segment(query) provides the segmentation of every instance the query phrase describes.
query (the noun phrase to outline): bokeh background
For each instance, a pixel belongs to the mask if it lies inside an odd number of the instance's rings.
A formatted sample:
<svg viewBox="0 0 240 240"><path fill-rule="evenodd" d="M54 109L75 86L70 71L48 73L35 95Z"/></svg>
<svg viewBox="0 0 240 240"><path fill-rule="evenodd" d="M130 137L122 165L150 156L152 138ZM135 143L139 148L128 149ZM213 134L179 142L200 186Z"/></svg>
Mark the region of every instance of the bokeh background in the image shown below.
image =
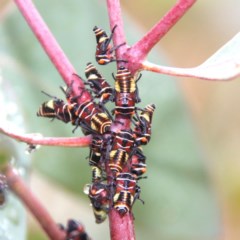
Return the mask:
<svg viewBox="0 0 240 240"><path fill-rule="evenodd" d="M140 181L142 191L141 198L146 202L143 206L139 200L133 207L135 219L137 239L186 240L240 240L239 226L240 222L240 178L239 147L240 137L239 126L240 120L239 107L240 97L239 90L240 84L239 79L226 82L217 82L186 78L175 78L148 72L144 72L139 84L142 107L149 103L155 103L157 107L154 117L152 140L144 149L148 166L147 179ZM12 1L0 1L0 66L2 78L15 94L14 101L24 120L24 132L39 132L46 136L72 136L72 126L58 122L36 117L36 112L41 103L49 99L41 91L63 98L59 86L63 84L62 80L43 51ZM80 219L93 239L109 239L108 222L96 226L88 199L82 192L84 185L90 181L90 169L87 161L88 149L64 149L52 147L43 147L31 154L32 162L29 172L29 185L57 221L64 223L70 218ZM236 0L214 0L210 1L198 1L192 8L161 41L153 50L149 56L150 61L163 65L182 67L193 67L202 63L237 33L240 28L239 16L240 2ZM95 39L92 28L96 25L109 31L109 27L105 1L51 0L53 1L34 1L37 7L63 49L81 76L83 76L86 63L90 61L94 63ZM140 0L136 1L122 1L124 23L128 44L133 44L174 5L175 1L151 0ZM29 213L27 239L41 240L47 239ZM114 63L98 68L109 81L113 83L111 73L116 71ZM80 131L76 131L74 135L81 135ZM0 92L4 96L8 91ZM19 143L20 147L27 147ZM113 107L110 103L109 110Z"/></svg>

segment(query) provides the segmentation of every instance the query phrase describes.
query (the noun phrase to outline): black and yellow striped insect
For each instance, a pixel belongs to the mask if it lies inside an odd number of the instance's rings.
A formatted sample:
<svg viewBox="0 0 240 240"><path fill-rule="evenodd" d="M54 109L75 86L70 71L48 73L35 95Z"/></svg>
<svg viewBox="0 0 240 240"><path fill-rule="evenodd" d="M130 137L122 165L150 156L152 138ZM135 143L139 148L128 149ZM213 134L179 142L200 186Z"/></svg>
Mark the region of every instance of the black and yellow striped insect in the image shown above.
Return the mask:
<svg viewBox="0 0 240 240"><path fill-rule="evenodd" d="M118 70L116 76L112 76L115 80L115 92L114 97L116 107L115 108L113 112L117 115L120 114L126 116L130 116L130 117L134 115L136 109L135 104L140 102L141 101L138 94L137 82L140 78L137 79L133 76L132 75L128 69L123 66L121 66Z"/></svg>
<svg viewBox="0 0 240 240"><path fill-rule="evenodd" d="M94 94L95 96L93 97L98 98L99 98L99 104L101 105L113 100L114 96L114 90L110 85L102 76L96 68L92 63L88 63L85 70L85 74L87 78L87 82L85 82L85 84L90 86L91 90Z"/></svg>
<svg viewBox="0 0 240 240"><path fill-rule="evenodd" d="M138 199L140 194L140 188L137 184L137 182L133 175L130 173L119 173L116 178L116 188L115 193L113 199L114 208L119 212L119 214L123 215L130 211L136 199Z"/></svg>
<svg viewBox="0 0 240 240"><path fill-rule="evenodd" d="M109 211L109 186L101 182L94 182L91 184L86 184L84 188L84 193L88 195L89 198L92 205L93 211L95 217L96 223L102 223L107 217L107 215Z"/></svg>
<svg viewBox="0 0 240 240"><path fill-rule="evenodd" d="M138 179L143 178L140 176L147 172L146 158L142 151L143 150L139 147L138 147L135 152L134 155L131 159L131 167L130 171L136 179Z"/></svg>
<svg viewBox="0 0 240 240"><path fill-rule="evenodd" d="M131 129L129 130L121 130L117 132L113 132L112 134L111 147L112 150L120 149L119 148L125 151L130 155L134 148L135 144L135 136L132 131Z"/></svg>
<svg viewBox="0 0 240 240"><path fill-rule="evenodd" d="M37 116L44 117L48 118L55 119L55 118L62 121L66 123L75 121L75 118L71 108L69 108L69 105L65 103L64 102L63 100L56 98L54 98L50 100L43 103L40 107L37 113Z"/></svg>
<svg viewBox="0 0 240 240"><path fill-rule="evenodd" d="M66 229L61 223L60 228L66 232L66 238L64 239L71 240L91 240L91 239L86 232L84 226L78 221L73 219L69 219L67 223Z"/></svg>
<svg viewBox="0 0 240 240"><path fill-rule="evenodd" d="M53 98L48 101L43 103L37 113L37 116L45 117L54 119L55 118L60 120L66 123L71 122L75 127L73 131L79 126L83 128L85 134L97 133L102 134L106 132L110 131L110 127L112 122L106 113L104 113L102 109L92 100L83 102L81 105L76 102L70 103L64 103L64 101L55 97L53 97L47 94L49 96Z"/></svg>
<svg viewBox="0 0 240 240"><path fill-rule="evenodd" d="M100 134L103 134L109 132L111 127L112 121L108 116L106 113L102 112L98 112L93 115L91 119L90 126L92 130Z"/></svg>
<svg viewBox="0 0 240 240"><path fill-rule="evenodd" d="M139 146L140 145L145 145L150 141L151 137L151 129L153 113L154 113L155 109L156 108L154 104L149 104L144 108L140 114L141 115L136 114L137 118L135 119L136 121L134 131L135 136L136 140L136 144Z"/></svg>
<svg viewBox="0 0 240 240"><path fill-rule="evenodd" d="M118 150L111 150L109 156L109 161L108 165L110 169L113 173L115 175L120 172L122 172L124 166L127 162L129 158L129 156L127 152L125 150L121 149L116 149Z"/></svg>
<svg viewBox="0 0 240 240"><path fill-rule="evenodd" d="M131 130L120 130L120 131L112 133L112 138L110 142L109 143L108 149L109 155L109 161L108 165L114 175L122 171L125 165L134 152L135 146L135 141L133 133Z"/></svg>
<svg viewBox="0 0 240 240"><path fill-rule="evenodd" d="M93 133L92 140L90 147L89 160L89 165L92 166L100 166L100 162L102 154L103 142L103 138L102 138L98 135Z"/></svg>
<svg viewBox="0 0 240 240"><path fill-rule="evenodd" d="M121 62L127 62L124 60L116 59L114 55L114 51L125 44L126 43L123 43L119 45L114 47L111 45L111 41L115 30L117 26L118 25L115 25L112 30L110 36L108 36L104 30L96 26L93 28L94 34L95 32L96 40L97 44L95 57L97 62L101 65L105 65L109 63L114 61Z"/></svg>

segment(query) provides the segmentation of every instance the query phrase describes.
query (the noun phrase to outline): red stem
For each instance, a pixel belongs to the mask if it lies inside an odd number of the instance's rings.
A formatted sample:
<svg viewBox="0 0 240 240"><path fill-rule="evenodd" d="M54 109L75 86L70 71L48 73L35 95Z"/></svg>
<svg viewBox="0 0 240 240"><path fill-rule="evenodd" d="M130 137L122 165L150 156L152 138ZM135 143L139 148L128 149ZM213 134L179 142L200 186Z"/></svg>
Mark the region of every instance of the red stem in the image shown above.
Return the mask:
<svg viewBox="0 0 240 240"><path fill-rule="evenodd" d="M35 145L55 146L70 147L87 147L90 145L91 141L91 136L77 137L68 137L70 138L60 137L56 138L52 137L44 137L40 134L35 133L31 134L19 134L15 132L8 130L5 128L0 127L0 133L2 133L16 140L24 142L28 144Z"/></svg>
<svg viewBox="0 0 240 240"><path fill-rule="evenodd" d="M55 222L47 211L29 189L21 178L12 167L8 166L5 172L5 177L6 175L8 185L11 189L21 200L28 208L38 221L50 239L55 240L64 240L65 238L65 233L59 229L58 225Z"/></svg>
<svg viewBox="0 0 240 240"><path fill-rule="evenodd" d="M82 90L78 87L84 88L83 82L78 78L72 75L76 72L74 68L50 31L48 27L35 7L31 0L14 0L19 9L22 14L38 40L63 79L68 87L73 81L78 84L73 84L72 89L74 96L78 96ZM90 95L86 90L84 93L84 97L81 98L81 101L85 101L87 99L91 99Z"/></svg>
<svg viewBox="0 0 240 240"><path fill-rule="evenodd" d="M131 60L132 64L135 64L133 73L134 72L140 69L142 61L143 61L151 50L160 40L179 20L196 1L197 0L179 0L175 5L158 23L154 25L152 29L150 29L148 33L145 34L142 39L139 40L136 44L131 47L127 55L128 55Z"/></svg>
<svg viewBox="0 0 240 240"><path fill-rule="evenodd" d="M115 209L112 209L109 214L109 216L110 222L109 220L110 230L111 240L134 240L135 238L135 231L133 222L133 217L132 213L129 213L125 214L122 218L119 214Z"/></svg>
<svg viewBox="0 0 240 240"><path fill-rule="evenodd" d="M123 26L122 14L121 10L120 1L118 0L107 0L107 4L109 20L111 29L113 29L114 26L117 25L117 29L116 30L117 34L114 34L113 39L114 46L117 46L123 43L126 43L126 39ZM124 59L124 53L126 52L127 46L126 44L116 50L116 55L117 59ZM120 64L122 63L117 63Z"/></svg>

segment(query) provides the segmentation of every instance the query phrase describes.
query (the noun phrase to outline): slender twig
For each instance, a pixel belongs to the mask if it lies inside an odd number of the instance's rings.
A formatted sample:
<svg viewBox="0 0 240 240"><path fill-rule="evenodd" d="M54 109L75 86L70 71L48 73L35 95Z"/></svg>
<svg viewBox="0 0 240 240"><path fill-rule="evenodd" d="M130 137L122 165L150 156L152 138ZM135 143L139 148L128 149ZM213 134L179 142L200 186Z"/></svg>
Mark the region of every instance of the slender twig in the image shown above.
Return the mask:
<svg viewBox="0 0 240 240"><path fill-rule="evenodd" d="M236 77L240 75L239 70L240 67L233 61L227 61L213 65L202 64L196 67L192 68L182 68L163 66L159 65L146 61L144 61L142 65L144 70L150 71L173 76L192 77L205 80L218 81L222 81L231 80Z"/></svg>
<svg viewBox="0 0 240 240"><path fill-rule="evenodd" d="M0 133L2 133L16 140L32 145L39 145L52 146L71 147L88 147L91 142L91 136L77 137L67 137L69 138L63 137L43 137L40 133L22 134L16 133L15 131L7 130L9 129L0 127Z"/></svg>
<svg viewBox="0 0 240 240"><path fill-rule="evenodd" d="M63 240L65 239L65 235L64 231L61 231L57 224L55 222L45 208L38 200L27 186L22 179L17 173L11 166L8 166L5 172L5 174L9 188L15 193L36 218L50 239L55 240Z"/></svg>
<svg viewBox="0 0 240 240"><path fill-rule="evenodd" d="M152 29L151 29L135 44L131 47L127 54L129 59L134 66L133 73L141 68L141 64L151 50L160 40L179 20L196 1L197 0L179 0L174 6L158 23L154 25Z"/></svg>
<svg viewBox="0 0 240 240"><path fill-rule="evenodd" d="M68 86L70 86L73 80L75 84L72 85L73 96L78 96L81 92L84 87L83 82L77 77L72 75L76 72L74 68L50 31L48 27L35 7L31 0L14 0L25 19L28 24L40 43L52 62L63 79ZM90 94L86 91L84 91L84 96L78 101L84 101L91 98Z"/></svg>
<svg viewBox="0 0 240 240"><path fill-rule="evenodd" d="M109 20L111 29L113 29L114 26L117 25L117 31L116 29L117 34L114 34L113 39L114 45L117 46L121 44L126 43L126 39L124 30L123 25L122 14L121 10L120 1L118 0L107 0L107 4ZM127 45L125 44L116 50L116 55L117 59L125 59L124 56L125 52L126 54ZM122 63L118 63L118 65L120 64Z"/></svg>

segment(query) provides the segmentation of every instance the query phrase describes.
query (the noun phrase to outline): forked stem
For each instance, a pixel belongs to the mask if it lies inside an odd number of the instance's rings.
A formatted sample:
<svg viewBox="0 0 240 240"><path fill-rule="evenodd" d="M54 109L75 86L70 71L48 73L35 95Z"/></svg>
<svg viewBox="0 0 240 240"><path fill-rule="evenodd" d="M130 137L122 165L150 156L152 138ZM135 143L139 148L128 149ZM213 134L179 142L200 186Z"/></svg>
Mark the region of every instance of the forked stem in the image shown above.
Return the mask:
<svg viewBox="0 0 240 240"><path fill-rule="evenodd" d="M145 59L151 50L161 39L181 18L191 7L197 0L178 0L178 1L165 15L162 19L158 22L136 43L130 48L127 54L130 63L128 68L132 68L132 72L135 72L142 68L141 64Z"/></svg>
<svg viewBox="0 0 240 240"><path fill-rule="evenodd" d="M19 134L14 131L7 130L7 128L4 128L0 127L0 133L1 133L14 139L18 141L24 142L30 145L37 145L52 146L71 147L87 147L90 145L91 141L91 136L77 137L68 137L70 138L62 137L55 137L57 138L51 137L44 137L40 134Z"/></svg>
<svg viewBox="0 0 240 240"><path fill-rule="evenodd" d="M116 31L117 33L113 35L113 40L114 46L118 46L124 43L126 43L126 39L124 31L123 24L121 8L120 1L118 0L107 0L107 5L109 20L111 29L113 29L114 26L118 26L117 27ZM124 59L124 53L126 52L127 46L126 44L125 44L120 47L116 49L116 58L119 59ZM117 65L123 64L121 62L117 62Z"/></svg>
<svg viewBox="0 0 240 240"><path fill-rule="evenodd" d="M51 32L39 13L35 7L31 0L14 0L20 11L31 29L47 54L59 73L62 77L67 86L70 86L72 82L77 83L72 85L72 90L73 96L78 96L85 87L82 81L78 78L72 75L77 72L76 71L61 48ZM79 100L84 100L91 99L90 94L86 91L84 91L84 97Z"/></svg>

